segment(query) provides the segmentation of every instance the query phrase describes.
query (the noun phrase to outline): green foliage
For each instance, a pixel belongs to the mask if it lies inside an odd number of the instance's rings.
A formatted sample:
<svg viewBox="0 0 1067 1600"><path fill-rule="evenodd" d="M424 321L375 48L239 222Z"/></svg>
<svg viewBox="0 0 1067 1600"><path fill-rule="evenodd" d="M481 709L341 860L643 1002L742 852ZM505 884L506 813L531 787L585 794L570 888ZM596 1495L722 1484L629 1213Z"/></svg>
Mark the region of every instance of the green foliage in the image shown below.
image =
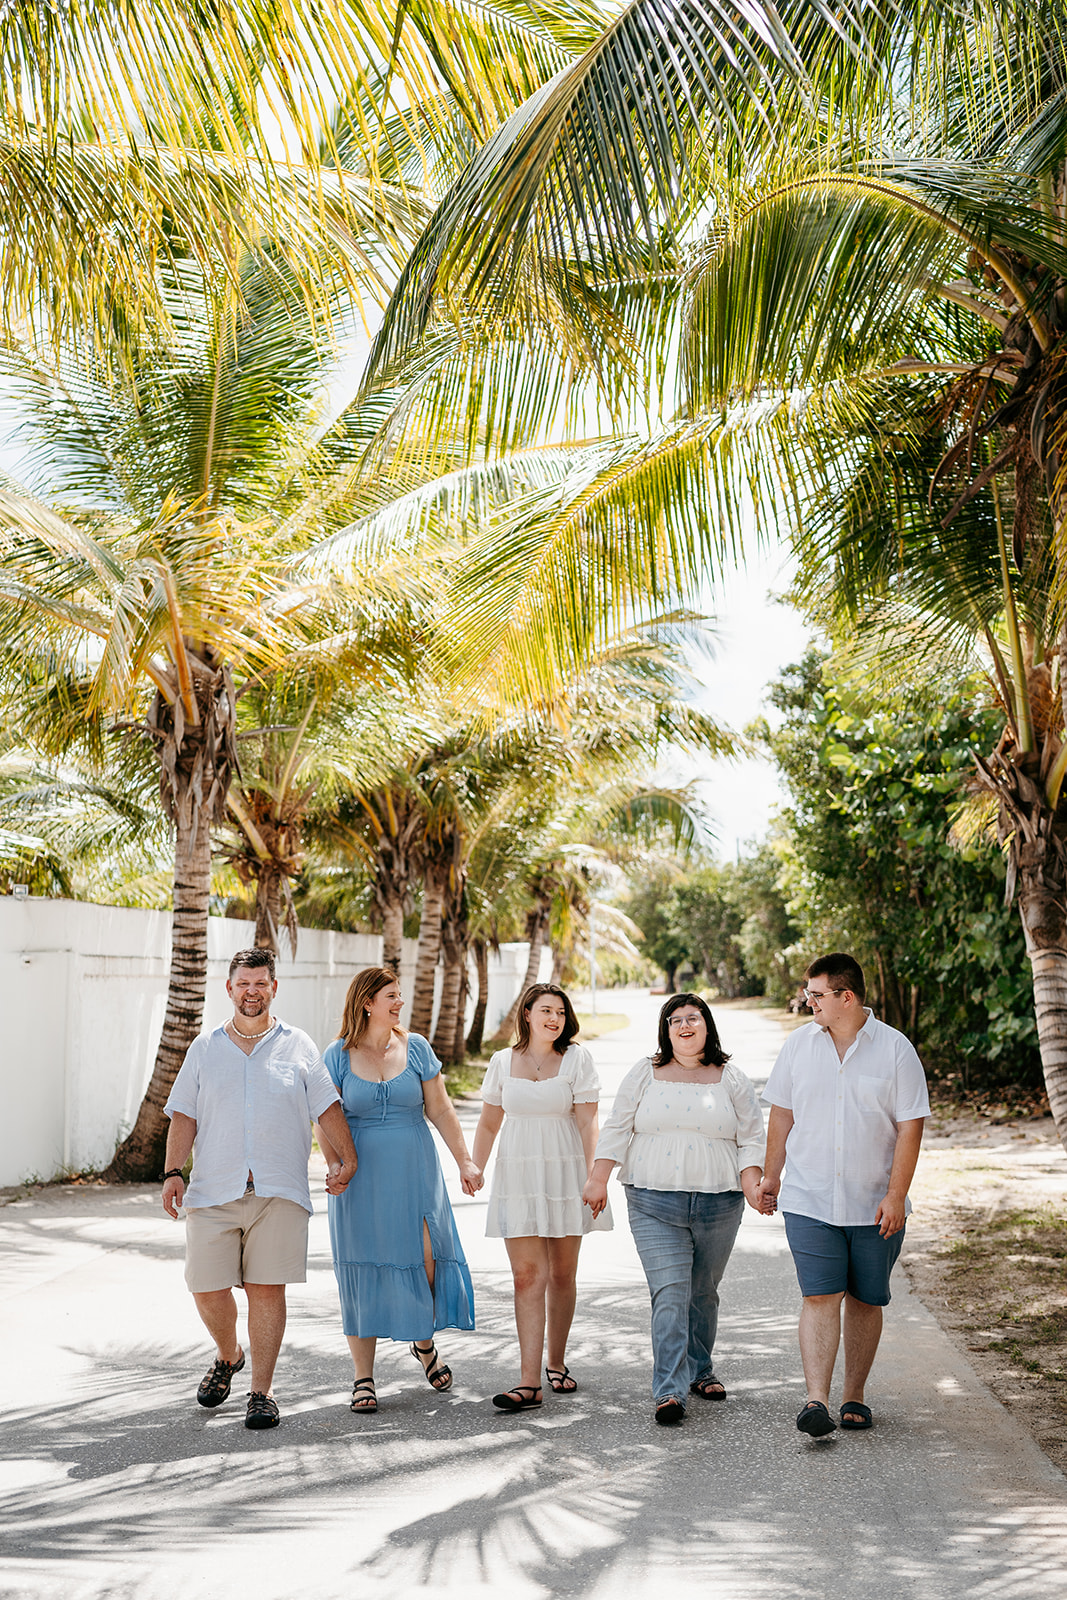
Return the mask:
<svg viewBox="0 0 1067 1600"><path fill-rule="evenodd" d="M999 1082L1038 1086L1041 1081L1029 964L1018 919L1004 904L1004 858L990 841L957 843L949 834L973 770L972 751L993 745L1001 726L995 713L979 705L974 684L939 682L935 697L915 688L880 696L814 652L781 677L770 698L784 717L780 729L764 735L793 794L780 881L787 890L805 959L827 949L852 949L865 968L876 1012L915 1040L929 1068L965 1089Z"/></svg>
<svg viewBox="0 0 1067 1600"><path fill-rule="evenodd" d="M793 991L789 950L796 935L778 881L781 866L775 847L767 842L736 863L709 865L673 876L660 866L641 876L625 907L644 935L643 952L664 970L671 988L678 968L689 964L703 980L727 998L765 994L783 1002Z"/></svg>

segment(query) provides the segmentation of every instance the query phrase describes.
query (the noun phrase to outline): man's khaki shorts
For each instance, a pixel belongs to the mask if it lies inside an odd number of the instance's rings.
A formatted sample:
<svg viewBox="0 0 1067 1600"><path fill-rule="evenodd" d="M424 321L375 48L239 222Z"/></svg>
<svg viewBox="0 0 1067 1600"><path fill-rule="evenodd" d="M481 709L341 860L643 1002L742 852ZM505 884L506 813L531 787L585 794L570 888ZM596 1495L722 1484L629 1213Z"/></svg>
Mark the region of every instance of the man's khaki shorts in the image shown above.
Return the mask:
<svg viewBox="0 0 1067 1600"><path fill-rule="evenodd" d="M192 1293L205 1293L242 1285L246 1281L257 1284L286 1284L306 1281L308 1212L296 1202L278 1197L261 1197L251 1192L238 1199L218 1206L187 1209L185 1282Z"/></svg>

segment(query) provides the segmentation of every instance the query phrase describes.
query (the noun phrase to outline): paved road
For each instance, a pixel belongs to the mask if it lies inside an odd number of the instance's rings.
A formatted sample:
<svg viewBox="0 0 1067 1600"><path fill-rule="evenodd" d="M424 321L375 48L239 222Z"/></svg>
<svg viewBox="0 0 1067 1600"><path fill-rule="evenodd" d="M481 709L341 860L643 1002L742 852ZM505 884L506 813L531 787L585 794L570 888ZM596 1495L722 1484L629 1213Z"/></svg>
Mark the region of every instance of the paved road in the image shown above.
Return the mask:
<svg viewBox="0 0 1067 1600"><path fill-rule="evenodd" d="M357 1419L346 1410L350 1371L339 1327L322 1207L313 1222L309 1284L293 1292L289 1332L276 1384L285 1422L272 1434L245 1431L240 1402L206 1414L191 1398L208 1356L181 1278L182 1231L163 1216L155 1189L59 1189L0 1209L0 1596L38 1600L464 1600L566 1596L600 1600L946 1600L1061 1600L1067 1590L1067 1483L981 1385L898 1275L874 1392L877 1429L812 1444L792 1427L801 1394L795 1345L796 1287L778 1221L748 1215L725 1282L719 1366L731 1392L727 1404L694 1406L681 1429L656 1429L650 1417L647 1297L619 1203L617 1232L586 1242L571 1363L583 1388L533 1416L497 1417L486 1398L516 1375L503 1247L482 1238L484 1202L456 1200L478 1294L478 1332L441 1339L458 1379L450 1397L433 1394L403 1347L386 1347L379 1363L379 1416ZM763 1016L724 1011L723 1042L760 1081L782 1036ZM653 1037L654 1002L630 999L635 1026L595 1045L608 1093Z"/></svg>

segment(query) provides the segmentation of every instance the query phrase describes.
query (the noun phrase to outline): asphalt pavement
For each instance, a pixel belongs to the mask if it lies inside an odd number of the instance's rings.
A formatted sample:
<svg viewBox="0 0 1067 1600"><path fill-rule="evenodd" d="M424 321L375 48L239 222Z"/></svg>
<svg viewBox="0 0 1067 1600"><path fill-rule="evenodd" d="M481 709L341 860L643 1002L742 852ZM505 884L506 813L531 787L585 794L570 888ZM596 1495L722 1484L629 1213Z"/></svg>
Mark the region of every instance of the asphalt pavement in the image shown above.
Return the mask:
<svg viewBox="0 0 1067 1600"><path fill-rule="evenodd" d="M275 1383L283 1425L263 1434L244 1429L242 1373L228 1405L208 1413L193 1398L212 1353L182 1282L183 1228L165 1218L156 1188L55 1187L0 1208L0 1596L34 1600L464 1600L572 1596L595 1600L963 1600L1062 1600L1067 1591L1067 1482L986 1389L898 1274L869 1398L877 1418L874 1430L809 1442L793 1426L802 1395L795 1331L799 1297L780 1222L748 1213L723 1285L717 1367L730 1392L725 1405L693 1401L685 1424L669 1430L652 1424L647 1294L616 1189L614 1234L593 1236L583 1245L577 1316L568 1358L581 1390L522 1416L496 1415L488 1397L518 1376L504 1246L483 1238L485 1200L463 1198L448 1174L477 1295L477 1332L443 1334L438 1342L457 1379L446 1397L427 1386L406 1347L383 1345L378 1359L379 1414L355 1417L347 1409L351 1377L330 1265L321 1174L317 1172L308 1284L291 1290L289 1328ZM657 1001L607 994L602 1009L628 1009L634 1025L594 1043L608 1100L626 1068L652 1045ZM725 1010L720 1017L724 1045L762 1083L783 1036L758 1012Z"/></svg>

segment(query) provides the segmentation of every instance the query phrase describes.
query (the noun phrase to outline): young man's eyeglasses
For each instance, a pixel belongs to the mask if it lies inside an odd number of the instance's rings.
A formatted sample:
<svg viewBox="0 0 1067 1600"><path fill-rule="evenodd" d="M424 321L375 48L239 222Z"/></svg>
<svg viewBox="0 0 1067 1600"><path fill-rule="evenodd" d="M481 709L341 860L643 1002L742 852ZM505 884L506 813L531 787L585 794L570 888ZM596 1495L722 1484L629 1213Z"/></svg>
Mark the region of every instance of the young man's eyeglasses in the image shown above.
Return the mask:
<svg viewBox="0 0 1067 1600"><path fill-rule="evenodd" d="M845 993L852 992L846 989L833 989L822 991L805 988L803 992L805 999L809 1001L814 1000L821 1001L831 997L835 997Z"/></svg>

